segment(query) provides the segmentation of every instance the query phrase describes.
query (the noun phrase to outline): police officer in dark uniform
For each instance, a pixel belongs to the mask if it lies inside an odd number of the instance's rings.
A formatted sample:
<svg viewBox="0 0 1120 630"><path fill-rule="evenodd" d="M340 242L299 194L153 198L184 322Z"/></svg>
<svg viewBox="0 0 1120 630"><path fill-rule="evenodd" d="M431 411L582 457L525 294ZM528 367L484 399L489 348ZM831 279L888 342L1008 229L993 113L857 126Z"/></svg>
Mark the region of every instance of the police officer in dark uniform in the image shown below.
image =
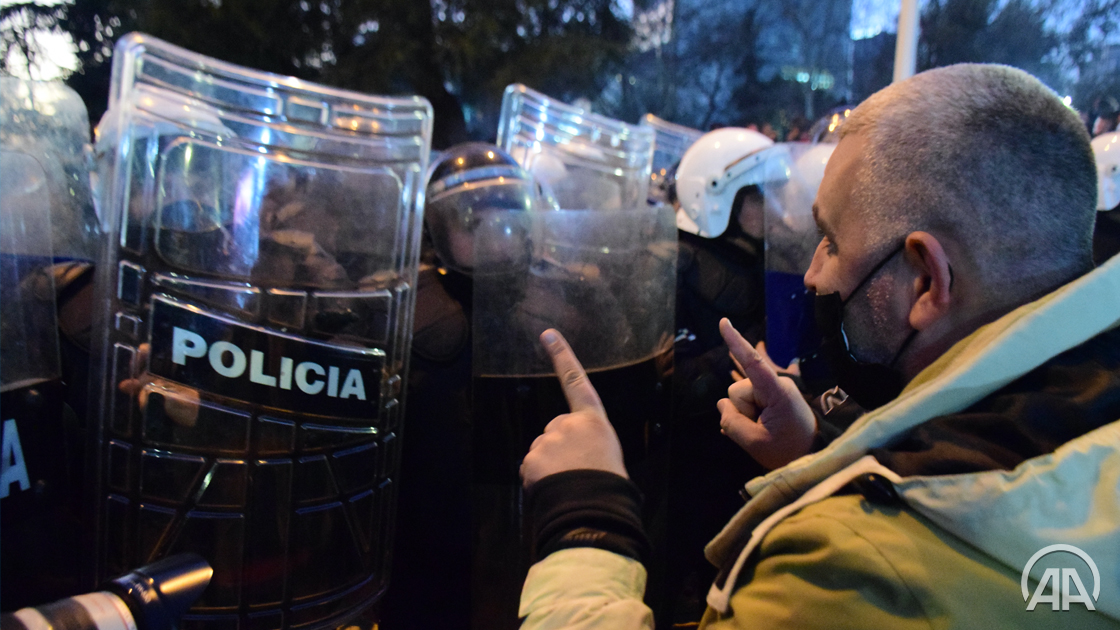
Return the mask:
<svg viewBox="0 0 1120 630"><path fill-rule="evenodd" d="M450 148L435 159L429 173L425 213L425 228L419 273L406 413L393 569L383 608L384 627L396 629L470 628L473 590L486 589L486 584L472 584L472 386L471 311L474 291L472 277L477 271L502 266L508 257L523 258L528 236L511 229L507 240L475 239L475 231L493 215L534 209L540 189L513 158L493 145L469 143Z"/></svg>
<svg viewBox="0 0 1120 630"><path fill-rule="evenodd" d="M698 552L742 504L738 491L744 481L765 471L719 431L720 414L715 406L732 382L733 363L718 331L719 320L726 316L755 345L765 337L762 158L773 142L761 134L747 129L725 128L704 135L688 149L672 176L668 198L676 206L679 242L676 315L677 337L674 346L673 411L670 526L675 543L671 551L668 588L671 611L658 611L658 618L693 619L703 610L706 591L715 571Z"/></svg>

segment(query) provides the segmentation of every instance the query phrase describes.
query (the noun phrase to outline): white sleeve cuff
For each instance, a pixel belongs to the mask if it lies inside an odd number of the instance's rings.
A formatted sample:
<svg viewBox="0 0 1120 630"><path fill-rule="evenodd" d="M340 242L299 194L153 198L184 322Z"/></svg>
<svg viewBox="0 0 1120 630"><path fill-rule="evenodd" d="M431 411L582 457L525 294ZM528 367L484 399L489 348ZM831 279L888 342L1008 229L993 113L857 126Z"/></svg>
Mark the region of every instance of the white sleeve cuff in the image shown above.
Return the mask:
<svg viewBox="0 0 1120 630"><path fill-rule="evenodd" d="M642 602L647 577L645 569L638 561L602 549L583 547L556 551L531 567L522 590L519 613L523 621L522 630L536 630L608 628L622 630L653 629L653 612Z"/></svg>

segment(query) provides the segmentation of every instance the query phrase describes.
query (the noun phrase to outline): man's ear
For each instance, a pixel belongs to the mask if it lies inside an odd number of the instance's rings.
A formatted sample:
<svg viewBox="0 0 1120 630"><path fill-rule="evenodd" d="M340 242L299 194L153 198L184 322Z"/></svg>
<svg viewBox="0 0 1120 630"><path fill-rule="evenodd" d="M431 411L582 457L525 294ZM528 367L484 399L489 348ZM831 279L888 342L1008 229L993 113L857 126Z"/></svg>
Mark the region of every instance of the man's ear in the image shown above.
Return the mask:
<svg viewBox="0 0 1120 630"><path fill-rule="evenodd" d="M924 330L947 316L950 310L950 290L952 282L952 273L948 257L938 240L928 232L916 231L906 237L904 255L914 272L909 323L916 330Z"/></svg>

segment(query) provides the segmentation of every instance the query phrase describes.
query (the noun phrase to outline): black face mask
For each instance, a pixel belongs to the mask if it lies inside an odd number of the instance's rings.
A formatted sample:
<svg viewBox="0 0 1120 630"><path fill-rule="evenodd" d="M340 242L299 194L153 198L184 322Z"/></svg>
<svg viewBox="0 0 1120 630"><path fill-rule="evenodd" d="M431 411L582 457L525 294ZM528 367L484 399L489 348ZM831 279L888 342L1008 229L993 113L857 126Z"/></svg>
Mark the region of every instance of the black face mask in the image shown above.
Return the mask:
<svg viewBox="0 0 1120 630"><path fill-rule="evenodd" d="M869 410L877 408L896 398L905 386L903 376L895 367L896 362L918 332L913 330L887 365L860 361L851 354L847 338L843 329L844 307L876 273L905 247L903 242L873 268L854 289L846 300L842 300L839 292L814 297L815 320L822 338L821 352L841 388L860 406Z"/></svg>

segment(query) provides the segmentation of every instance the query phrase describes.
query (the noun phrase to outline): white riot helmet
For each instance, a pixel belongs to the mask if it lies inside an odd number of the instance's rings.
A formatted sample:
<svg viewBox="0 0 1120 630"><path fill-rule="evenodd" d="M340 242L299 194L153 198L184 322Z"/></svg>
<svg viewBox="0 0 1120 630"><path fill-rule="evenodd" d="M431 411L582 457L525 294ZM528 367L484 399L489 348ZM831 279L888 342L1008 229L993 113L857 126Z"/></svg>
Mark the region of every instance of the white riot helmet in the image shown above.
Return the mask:
<svg viewBox="0 0 1120 630"><path fill-rule="evenodd" d="M1091 142L1096 162L1098 179L1098 200L1097 207L1098 211L1107 211L1115 209L1120 205L1120 132L1109 132L1096 137Z"/></svg>
<svg viewBox="0 0 1120 630"><path fill-rule="evenodd" d="M680 204L677 213L678 229L707 238L714 238L722 234L727 228L737 194L744 187L760 184L767 180L766 150L774 144L772 140L758 132L742 128L722 128L705 134L686 151L676 171L675 194Z"/></svg>
<svg viewBox="0 0 1120 630"><path fill-rule="evenodd" d="M803 175L805 181L812 186L814 197L823 179L825 168L837 144L823 143L811 147L797 158L796 163L798 169Z"/></svg>
<svg viewBox="0 0 1120 630"><path fill-rule="evenodd" d="M788 158L780 161L775 154L776 169L789 164L785 178L770 178L762 184L766 201L766 209L769 219L780 218L786 229L799 233L811 232L815 235L815 225L812 214L812 206L823 178L825 167L837 145L829 143L810 145L797 143L779 145L766 153L774 154L783 149L791 152ZM773 240L769 233L766 238Z"/></svg>

